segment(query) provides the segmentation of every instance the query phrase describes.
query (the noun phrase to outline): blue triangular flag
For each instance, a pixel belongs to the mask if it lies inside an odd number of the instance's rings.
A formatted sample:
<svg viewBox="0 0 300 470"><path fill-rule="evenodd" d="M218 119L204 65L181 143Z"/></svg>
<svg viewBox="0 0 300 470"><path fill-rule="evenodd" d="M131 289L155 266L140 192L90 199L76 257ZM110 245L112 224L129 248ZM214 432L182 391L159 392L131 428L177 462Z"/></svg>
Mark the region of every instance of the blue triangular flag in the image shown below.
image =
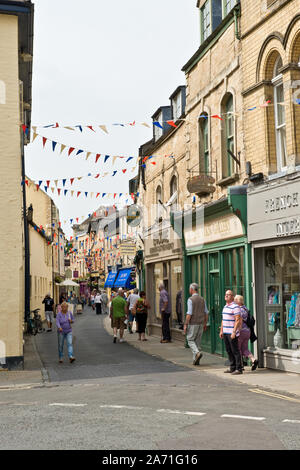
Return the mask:
<svg viewBox="0 0 300 470"><path fill-rule="evenodd" d="M63 182L63 186L65 186L66 180L67 179L63 179L62 182Z"/></svg>
<svg viewBox="0 0 300 470"><path fill-rule="evenodd" d="M39 186L42 184L42 181L43 180L39 181L39 184L38 182Z"/></svg>
<svg viewBox="0 0 300 470"><path fill-rule="evenodd" d="M105 155L104 163L107 161L110 156L109 155Z"/></svg>
<svg viewBox="0 0 300 470"><path fill-rule="evenodd" d="M114 177L117 172L117 170L114 170L112 177L113 175Z"/></svg>
<svg viewBox="0 0 300 470"><path fill-rule="evenodd" d="M53 141L52 140L52 145L53 151L54 151L57 144L57 142Z"/></svg>
<svg viewBox="0 0 300 470"><path fill-rule="evenodd" d="M85 192L85 196L87 197L88 193L89 192Z"/></svg>
<svg viewBox="0 0 300 470"><path fill-rule="evenodd" d="M153 121L153 124L158 127L162 129L163 129L162 125L158 122L157 121Z"/></svg>
<svg viewBox="0 0 300 470"><path fill-rule="evenodd" d="M78 125L74 127L78 127L80 130L81 133L82 131L82 126Z"/></svg>
<svg viewBox="0 0 300 470"><path fill-rule="evenodd" d="M48 188L47 187L47 186L44 187L45 191L46 193Z"/></svg>
<svg viewBox="0 0 300 470"><path fill-rule="evenodd" d="M66 196L68 190L66 190L68 189L64 190L64 195Z"/></svg>
<svg viewBox="0 0 300 470"><path fill-rule="evenodd" d="M132 159L133 159L133 157L129 157L126 161L126 163Z"/></svg>
<svg viewBox="0 0 300 470"><path fill-rule="evenodd" d="M106 194L107 193L102 193L102 197L104 197Z"/></svg>
<svg viewBox="0 0 300 470"><path fill-rule="evenodd" d="M75 154L78 155L80 155L78 154L85 152L82 150L77 150L79 151Z"/></svg>

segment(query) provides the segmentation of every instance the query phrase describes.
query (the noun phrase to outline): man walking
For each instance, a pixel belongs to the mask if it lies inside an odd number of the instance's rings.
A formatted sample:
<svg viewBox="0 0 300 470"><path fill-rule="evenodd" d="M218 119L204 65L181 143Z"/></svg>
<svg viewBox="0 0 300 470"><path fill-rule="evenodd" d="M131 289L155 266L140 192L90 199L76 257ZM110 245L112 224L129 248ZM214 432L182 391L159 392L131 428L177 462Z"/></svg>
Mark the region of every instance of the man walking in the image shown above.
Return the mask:
<svg viewBox="0 0 300 470"><path fill-rule="evenodd" d="M48 327L48 330L46 331L50 332L52 331L53 311L54 302L49 292L45 297L42 303L45 304L45 315Z"/></svg>
<svg viewBox="0 0 300 470"><path fill-rule="evenodd" d="M208 319L208 312L205 300L199 295L198 290L198 284L194 283L190 285L189 291L191 295L187 302L187 311L186 318L184 326L184 333L188 336L186 336L188 344L193 354L193 365L199 365L200 360L203 356L200 345L203 332L206 330L206 326Z"/></svg>
<svg viewBox="0 0 300 470"><path fill-rule="evenodd" d="M228 290L225 294L225 298L226 304L223 309L222 316L222 321L221 325L220 338L224 340L225 346L228 356L230 363L230 368L225 371L225 373L230 373L233 375L237 375L242 374L242 362L238 341L239 331L241 324L241 313L240 308L234 301L234 296L232 291Z"/></svg>
<svg viewBox="0 0 300 470"><path fill-rule="evenodd" d="M137 288L135 288L132 293L128 296L127 302L127 306L129 310L129 315L128 330L130 334L133 334L132 329L133 325L133 321L134 321L136 317L135 313L132 312L134 306L136 302L139 298L138 292L139 294L139 292Z"/></svg>
<svg viewBox="0 0 300 470"><path fill-rule="evenodd" d="M112 299L111 306L110 317L112 320L112 324L114 337L113 342L116 343L117 339L117 331L120 330L120 343L124 343L123 334L124 336L125 323L124 323L126 316L127 304L124 298L124 294L123 289L119 288L117 296Z"/></svg>
<svg viewBox="0 0 300 470"><path fill-rule="evenodd" d="M94 300L96 308L96 314L98 315L102 313L101 308L101 296L99 292L97 292Z"/></svg>
<svg viewBox="0 0 300 470"><path fill-rule="evenodd" d="M108 312L108 297L105 291L104 290L101 294L101 308L103 312L103 314L107 314Z"/></svg>
<svg viewBox="0 0 300 470"><path fill-rule="evenodd" d="M171 342L170 322L171 308L170 302L169 295L164 286L164 282L160 282L159 286L160 296L159 306L160 312L162 319L162 338L160 342L163 343L167 343Z"/></svg>

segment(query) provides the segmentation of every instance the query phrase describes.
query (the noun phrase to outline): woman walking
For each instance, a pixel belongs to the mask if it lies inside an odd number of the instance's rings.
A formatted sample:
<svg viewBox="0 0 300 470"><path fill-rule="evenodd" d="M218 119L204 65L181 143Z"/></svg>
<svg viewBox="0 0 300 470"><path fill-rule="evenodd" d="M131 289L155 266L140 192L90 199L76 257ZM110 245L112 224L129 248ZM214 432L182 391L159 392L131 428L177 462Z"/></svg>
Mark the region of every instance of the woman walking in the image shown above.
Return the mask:
<svg viewBox="0 0 300 470"><path fill-rule="evenodd" d="M248 344L250 337L250 329L246 323L248 317L250 313L246 306L244 304L244 298L240 295L235 295L234 302L239 305L241 313L242 321L242 325L238 339L238 343L240 352L242 357L250 358L252 363L252 371L256 370L258 362L248 348Z"/></svg>
<svg viewBox="0 0 300 470"><path fill-rule="evenodd" d="M61 305L61 312L59 312L56 318L56 323L58 330L58 343L59 363L63 363L63 350L65 338L67 342L68 356L71 363L75 361L75 357L73 355L73 347L72 328L71 324L75 321L73 315L68 309L68 305L65 301Z"/></svg>
<svg viewBox="0 0 300 470"><path fill-rule="evenodd" d="M138 339L142 341L148 341L145 337L145 331L147 322L147 318L148 310L151 308L149 303L146 298L146 295L144 291L140 291L140 296L137 300L132 310L132 312L136 314L137 332L139 334L139 338Z"/></svg>

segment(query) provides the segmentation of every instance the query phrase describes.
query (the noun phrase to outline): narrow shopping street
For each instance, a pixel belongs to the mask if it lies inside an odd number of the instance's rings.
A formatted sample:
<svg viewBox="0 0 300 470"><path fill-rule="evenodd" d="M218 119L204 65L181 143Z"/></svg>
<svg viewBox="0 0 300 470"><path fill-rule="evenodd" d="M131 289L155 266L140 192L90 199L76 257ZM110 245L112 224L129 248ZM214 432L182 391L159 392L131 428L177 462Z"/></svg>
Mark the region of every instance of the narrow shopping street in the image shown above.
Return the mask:
<svg viewBox="0 0 300 470"><path fill-rule="evenodd" d="M300 398L288 396L277 397L251 392L253 388L234 380L225 380L199 368L183 367L138 350L127 342L113 344L112 337L103 327L104 315L98 316L88 306L82 315L77 315L74 327L76 361L72 365L68 361L66 351L64 364L58 364L56 327L52 333L43 332L35 337L37 350L41 359L41 365L45 370L43 384L0 387L0 434L3 449L27 449L29 440L38 449L158 449L237 449L295 449L300 447Z"/></svg>

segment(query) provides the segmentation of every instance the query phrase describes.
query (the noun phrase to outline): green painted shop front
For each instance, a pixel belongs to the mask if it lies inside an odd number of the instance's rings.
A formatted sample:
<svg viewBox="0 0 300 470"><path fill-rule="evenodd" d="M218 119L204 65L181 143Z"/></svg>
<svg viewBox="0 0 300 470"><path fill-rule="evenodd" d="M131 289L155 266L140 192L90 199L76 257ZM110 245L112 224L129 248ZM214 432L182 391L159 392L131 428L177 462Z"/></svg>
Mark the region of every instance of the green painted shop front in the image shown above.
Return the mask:
<svg viewBox="0 0 300 470"><path fill-rule="evenodd" d="M199 286L200 294L206 301L209 312L209 319L207 331L203 333L202 342L202 346L203 350L215 354L225 355L224 342L220 339L219 335L222 318L222 310L225 303L224 297L226 290L230 289L236 294L243 295L247 306L251 309L252 305L251 280L251 251L246 239L242 237L240 238L221 242L213 246L208 246L199 252L188 254L188 259L187 266L188 270L187 277L187 289L191 282L196 282Z"/></svg>
<svg viewBox="0 0 300 470"><path fill-rule="evenodd" d="M213 354L226 355L224 344L219 335L222 318L222 310L225 303L225 291L230 289L236 294L243 295L246 304L252 311L252 280L251 249L247 239L247 195L244 187L233 187L228 189L228 198L204 207L203 230L195 227L194 218L192 224L184 228L184 240L186 261L185 266L185 302L189 295L189 286L193 281L199 285L200 293L206 301L209 312L209 322L202 338L202 350Z"/></svg>

